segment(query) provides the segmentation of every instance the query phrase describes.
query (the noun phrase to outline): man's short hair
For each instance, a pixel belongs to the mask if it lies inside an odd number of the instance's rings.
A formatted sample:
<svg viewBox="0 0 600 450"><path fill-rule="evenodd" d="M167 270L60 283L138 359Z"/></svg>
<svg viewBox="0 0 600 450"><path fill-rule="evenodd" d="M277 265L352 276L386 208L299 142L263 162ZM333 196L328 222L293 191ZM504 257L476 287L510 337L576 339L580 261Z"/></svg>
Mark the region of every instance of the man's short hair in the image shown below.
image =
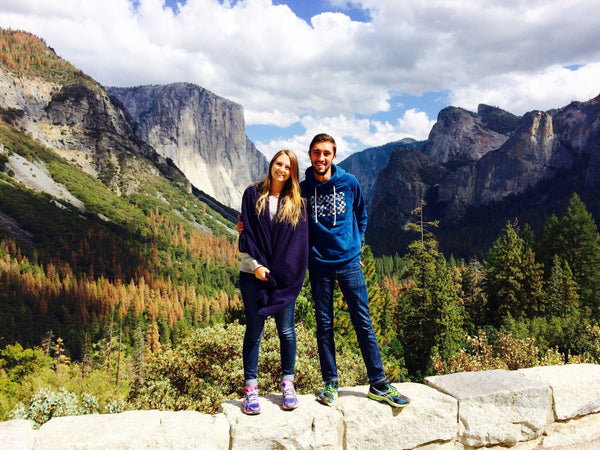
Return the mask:
<svg viewBox="0 0 600 450"><path fill-rule="evenodd" d="M325 133L322 133L315 135L311 142L309 147L309 151L311 151L314 144L321 142L329 142L331 143L333 147L333 152L335 156L336 152L336 143L333 137L332 136Z"/></svg>

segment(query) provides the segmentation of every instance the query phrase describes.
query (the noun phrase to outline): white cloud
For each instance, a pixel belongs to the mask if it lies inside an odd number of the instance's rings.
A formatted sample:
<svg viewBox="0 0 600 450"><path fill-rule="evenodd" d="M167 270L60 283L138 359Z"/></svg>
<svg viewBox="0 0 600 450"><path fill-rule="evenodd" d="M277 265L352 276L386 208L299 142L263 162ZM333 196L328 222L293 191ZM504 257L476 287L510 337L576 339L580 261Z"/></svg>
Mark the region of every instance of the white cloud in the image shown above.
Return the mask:
<svg viewBox="0 0 600 450"><path fill-rule="evenodd" d="M192 82L245 106L247 124L269 124L284 127L297 122L306 127L306 136L290 139L290 146L301 142L303 149L314 133L327 129L340 140L341 153L359 150L358 145L371 146L406 136L423 139L431 127L431 120L408 104L396 123L374 121L369 115L390 110L392 96L403 92L417 97L431 91L448 91L452 104L473 108L479 103L490 103L519 114L529 110L562 106L572 99L584 100L600 93L599 72L600 56L600 3L596 0L429 0L362 0L358 1L330 0L333 4L359 6L371 12L371 22L355 22L343 13L324 13L314 16L309 25L284 5L273 6L270 0L187 0L176 15L159 0L139 0L136 10L129 0L3 0L0 6L0 26L27 30L41 37L61 55L105 85L127 86L184 81ZM275 141L262 143L265 153L286 143ZM576 64L582 66L577 72L562 68Z"/></svg>
<svg viewBox="0 0 600 450"><path fill-rule="evenodd" d="M600 61L572 70L558 66L552 67L542 73L531 75L520 73L508 73L490 77L453 91L451 97L451 104L475 111L478 104L483 103L500 107L516 114L523 114L534 109L541 110L547 110L565 105L573 101L585 101L600 95Z"/></svg>
<svg viewBox="0 0 600 450"><path fill-rule="evenodd" d="M369 147L373 147L400 140L406 137L411 137L418 140L425 140L435 121L430 120L425 113L410 109L394 124L367 119L359 119L351 118L341 115L333 117L319 118L305 115L300 122L307 131L302 135L296 135L288 139L279 139L268 142L256 144L265 154L269 158L281 149L286 148L296 152L301 166L306 168L309 164L308 153L308 144L316 134L324 132L333 136L336 141L337 153L337 162L342 161L353 153Z"/></svg>

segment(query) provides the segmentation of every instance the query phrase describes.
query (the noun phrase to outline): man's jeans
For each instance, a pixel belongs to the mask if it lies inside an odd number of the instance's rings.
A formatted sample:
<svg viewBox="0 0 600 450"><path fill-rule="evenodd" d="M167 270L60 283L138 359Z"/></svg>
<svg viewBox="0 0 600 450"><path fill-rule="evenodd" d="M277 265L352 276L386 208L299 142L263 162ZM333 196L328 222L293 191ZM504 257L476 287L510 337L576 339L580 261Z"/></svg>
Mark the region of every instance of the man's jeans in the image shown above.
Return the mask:
<svg viewBox="0 0 600 450"><path fill-rule="evenodd" d="M312 270L309 274L313 299L315 306L315 313L317 328L317 339L323 382L338 381L336 362L333 321L333 297L335 280L337 280L347 305L366 367L369 379L372 384L385 381L384 370L380 353L370 318L367 289L362 269L358 263L333 272L325 272L321 270Z"/></svg>
<svg viewBox="0 0 600 450"><path fill-rule="evenodd" d="M240 272L239 282L243 300L246 322L246 327L243 345L243 361L245 382L256 382L259 356L259 349L264 327L265 317L258 314L259 304L259 298L258 294L261 282L253 274ZM296 355L296 337L294 323L295 302L293 302L274 316L280 341L281 366L283 379L293 379Z"/></svg>

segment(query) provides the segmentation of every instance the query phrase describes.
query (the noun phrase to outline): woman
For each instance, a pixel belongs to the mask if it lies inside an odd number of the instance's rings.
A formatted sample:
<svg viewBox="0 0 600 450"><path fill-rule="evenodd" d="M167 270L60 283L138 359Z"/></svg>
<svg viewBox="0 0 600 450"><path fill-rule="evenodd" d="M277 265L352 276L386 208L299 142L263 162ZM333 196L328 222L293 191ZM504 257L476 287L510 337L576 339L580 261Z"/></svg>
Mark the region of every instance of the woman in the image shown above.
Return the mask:
<svg viewBox="0 0 600 450"><path fill-rule="evenodd" d="M248 414L259 414L257 375L259 347L266 317L274 316L280 341L283 398L282 407L287 410L295 409L298 404L293 382L296 351L296 337L294 327L294 312L296 299L304 281L308 258L308 233L305 203L300 194L298 162L295 154L288 150L281 150L271 159L266 179L248 187L243 194L241 217L243 228L239 238L239 249L243 254L240 269L240 284L246 319L246 328L243 347L243 359L245 383L245 391L243 403L244 412Z"/></svg>

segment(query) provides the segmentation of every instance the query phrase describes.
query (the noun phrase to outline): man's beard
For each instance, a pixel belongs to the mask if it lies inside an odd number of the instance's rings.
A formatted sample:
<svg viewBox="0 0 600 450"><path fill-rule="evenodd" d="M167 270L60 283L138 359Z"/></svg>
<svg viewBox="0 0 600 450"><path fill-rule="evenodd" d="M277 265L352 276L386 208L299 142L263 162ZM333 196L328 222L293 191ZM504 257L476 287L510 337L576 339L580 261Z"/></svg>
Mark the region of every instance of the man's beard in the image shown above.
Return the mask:
<svg viewBox="0 0 600 450"><path fill-rule="evenodd" d="M320 171L313 167L314 172L318 175L320 176L324 176L329 171L331 166L327 166L324 170Z"/></svg>

